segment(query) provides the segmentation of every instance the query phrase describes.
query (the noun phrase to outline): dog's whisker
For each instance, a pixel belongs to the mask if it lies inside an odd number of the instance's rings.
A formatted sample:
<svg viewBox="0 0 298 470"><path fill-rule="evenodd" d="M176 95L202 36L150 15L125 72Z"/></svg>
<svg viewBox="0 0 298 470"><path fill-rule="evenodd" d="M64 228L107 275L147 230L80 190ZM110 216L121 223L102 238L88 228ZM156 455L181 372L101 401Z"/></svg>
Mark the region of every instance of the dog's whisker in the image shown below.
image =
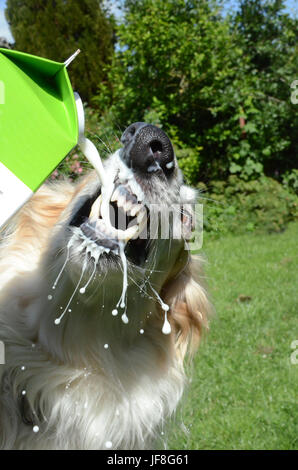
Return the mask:
<svg viewBox="0 0 298 470"><path fill-rule="evenodd" d="M138 284L131 275L130 277L129 275L130 280L138 287L139 291L143 293L148 299L153 300L154 300L154 298L148 294L149 293L145 290L144 289L146 285L146 281L141 284Z"/></svg>
<svg viewBox="0 0 298 470"><path fill-rule="evenodd" d="M218 204L225 205L226 205L226 203L221 201L216 200L211 198L206 197L199 194L198 197L198 199L204 199Z"/></svg>
<svg viewBox="0 0 298 470"><path fill-rule="evenodd" d="M97 135L95 135L98 140L105 146L107 151L109 152L107 153L112 153L112 151L110 147L96 134Z"/></svg>
<svg viewBox="0 0 298 470"><path fill-rule="evenodd" d="M88 290L87 303L88 303L98 295L98 289L104 284L105 275L103 279L100 273L99 275L98 273L99 279L97 279L97 274L93 280L94 282L96 281L97 288L96 289L92 289L90 294ZM103 288L103 303L102 308L104 308L104 297L105 291Z"/></svg>

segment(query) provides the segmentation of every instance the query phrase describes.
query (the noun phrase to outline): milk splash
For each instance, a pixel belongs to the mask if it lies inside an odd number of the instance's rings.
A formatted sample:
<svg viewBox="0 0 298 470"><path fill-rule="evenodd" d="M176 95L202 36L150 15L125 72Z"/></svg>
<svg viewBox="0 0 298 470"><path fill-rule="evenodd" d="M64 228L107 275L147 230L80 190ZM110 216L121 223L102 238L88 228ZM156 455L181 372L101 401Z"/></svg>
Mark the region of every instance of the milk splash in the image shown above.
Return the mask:
<svg viewBox="0 0 298 470"><path fill-rule="evenodd" d="M79 280L71 297L68 302L68 303L60 317L56 318L54 322L56 324L54 325L59 325L67 310L71 302L77 291L82 280L84 274L87 267L87 251L86 254L82 269L81 274Z"/></svg>
<svg viewBox="0 0 298 470"><path fill-rule="evenodd" d="M94 265L93 270L89 279L85 285L86 286L81 287L79 291L82 295L83 294L85 293L87 288L91 282L95 274L97 265L97 262L94 258Z"/></svg>
<svg viewBox="0 0 298 470"><path fill-rule="evenodd" d="M119 307L125 310L121 317L124 324L128 324L127 309L128 267L125 252L125 246L130 237L128 233L133 236L130 228L125 231L119 230L112 226L110 219L110 211L109 206L115 187L115 174L108 179L98 151L94 144L84 136L85 126L85 120L83 104L78 94L75 92L75 98L77 110L79 130L79 138L78 145L86 157L95 169L101 182L101 199L100 206L101 216L105 224L113 233L118 238L119 244L119 250L111 250L120 255L123 269L123 277L122 292L119 300L116 306L112 311L112 316L117 316ZM85 294L87 288L90 284L95 275L99 258L102 253L111 251L97 245L97 244L89 240L78 228L78 232L74 231L74 235L70 240L67 246L67 253L65 261L58 275L53 284L52 289L55 289L70 259L70 250L76 238L83 239L79 251L86 250L80 278L68 302L61 315L53 322L58 326L67 311L71 312L70 305L75 295L79 289L80 294ZM132 171L122 165L122 169L119 176L120 180L125 179L130 181L130 185L139 200L143 200L143 195L138 185L134 183ZM162 331L165 335L171 334L171 327L167 317L169 306L164 303L157 292L151 287L165 313L165 318ZM87 267L88 262L87 260L88 252L94 261L93 270L87 282L83 287L79 288ZM75 57L76 53L69 59L69 63ZM52 300L52 296L48 295L48 300Z"/></svg>
<svg viewBox="0 0 298 470"><path fill-rule="evenodd" d="M127 275L127 259L124 251L127 240L125 234L126 231L118 230L113 227L110 220L110 210L109 206L111 198L115 188L114 179L116 175L112 175L112 178L108 179L98 151L93 143L84 136L85 120L83 105L78 94L75 95L78 114L79 130L79 146L86 157L95 169L102 184L101 191L101 216L109 230L110 229L115 233L116 233L119 240L119 250L123 268L123 284L121 297L115 309L114 308L111 315L116 316L118 313L117 307L125 308L125 311L121 317L123 322L127 324L129 320L126 314L126 295L128 286ZM85 286L80 289L80 293L84 294L95 273L97 263L97 259L94 265L94 270L89 280Z"/></svg>
<svg viewBox="0 0 298 470"><path fill-rule="evenodd" d="M123 270L123 282L122 293L120 298L117 304L117 307L125 308L125 310L121 318L123 322L123 323L127 324L129 321L128 316L127 318L126 311L127 307L126 302L128 282L127 267L127 261L126 256L124 250L125 246L122 241L121 243L120 241L120 257L122 262Z"/></svg>
<svg viewBox="0 0 298 470"><path fill-rule="evenodd" d="M70 249L73 243L73 241L71 238L67 246L67 255L64 263L58 275L53 284L52 288L54 291L63 273L70 258ZM49 300L53 299L52 298L52 296L48 296Z"/></svg>
<svg viewBox="0 0 298 470"><path fill-rule="evenodd" d="M107 177L101 158L97 149L93 143L88 139L84 136L85 128L85 121L84 108L80 96L75 92L75 98L77 110L79 130L79 139L78 144L81 150L85 156L94 168L98 175L102 185L101 189L102 197L102 217L106 224L108 228L113 228L110 221L109 205L110 201L114 188L114 178L110 179Z"/></svg>
<svg viewBox="0 0 298 470"><path fill-rule="evenodd" d="M164 322L162 329L162 333L166 335L169 335L171 332L171 326L169 322L167 317L167 313L169 310L169 306L163 302L161 298L157 292L152 286L150 283L150 285L152 290L156 296L160 304L162 309L165 313L165 317Z"/></svg>
<svg viewBox="0 0 298 470"><path fill-rule="evenodd" d="M97 244L91 241L78 229L74 234L67 246L67 254L66 259L54 283L52 288L55 289L63 273L70 258L70 249L73 245L75 239L83 240L83 241L77 250L81 251L85 250L85 257L80 277L72 295L62 313L54 322L58 326L67 311L71 312L70 305L75 295L79 289L80 294L85 294L87 288L90 284L95 275L100 256L104 253L109 253L110 249L98 246ZM121 296L116 306L117 308L112 311L112 316L117 316L118 312L117 307L125 308L125 311L121 317L123 322L127 324L129 320L126 314L126 302L128 282L127 265L127 261L125 253L125 244L123 241L119 241L119 250L112 250L115 254L119 254L122 262L123 272L123 283ZM92 272L87 282L83 287L79 288L87 267L88 261L88 254L89 254L94 263ZM47 299L51 300L53 296L49 295Z"/></svg>

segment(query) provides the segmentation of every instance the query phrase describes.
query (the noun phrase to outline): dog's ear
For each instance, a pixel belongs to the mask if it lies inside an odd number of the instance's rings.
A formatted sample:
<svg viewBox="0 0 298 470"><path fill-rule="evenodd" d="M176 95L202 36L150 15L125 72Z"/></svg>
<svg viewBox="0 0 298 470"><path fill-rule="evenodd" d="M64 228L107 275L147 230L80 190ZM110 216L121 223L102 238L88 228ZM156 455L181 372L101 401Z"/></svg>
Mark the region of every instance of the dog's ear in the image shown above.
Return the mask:
<svg viewBox="0 0 298 470"><path fill-rule="evenodd" d="M201 268L202 260L198 257L192 257L189 262L187 267L174 279L168 283L164 290L164 295L167 302L170 306L170 319L175 332L175 342L177 357L183 361L187 351L191 355L195 352L199 344L202 334L203 328L208 329L208 318L212 311L212 307L210 303L205 289L202 284L202 277Z"/></svg>

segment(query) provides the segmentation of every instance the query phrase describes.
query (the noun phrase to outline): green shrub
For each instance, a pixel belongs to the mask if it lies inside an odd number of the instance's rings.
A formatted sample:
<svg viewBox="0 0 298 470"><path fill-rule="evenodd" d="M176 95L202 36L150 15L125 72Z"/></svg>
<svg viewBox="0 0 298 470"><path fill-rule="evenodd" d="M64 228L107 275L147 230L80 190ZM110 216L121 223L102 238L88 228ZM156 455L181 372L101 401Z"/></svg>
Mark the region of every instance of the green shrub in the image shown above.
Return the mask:
<svg viewBox="0 0 298 470"><path fill-rule="evenodd" d="M298 56L297 51L297 19L287 14L285 10L285 0L242 0L236 3L232 15L221 15L222 1L150 0L125 0L122 18L117 27L118 44L111 65L107 67L108 80L101 84L94 101L101 111L110 111L118 122L125 127L133 121L149 120L158 123L172 137L174 133L181 144L181 165L191 182L226 179L231 173L247 180L256 180L263 174L280 178L286 171L291 170L298 151L296 134L298 122L297 105L291 102L291 85L297 77ZM189 150L200 147L199 153Z"/></svg>
<svg viewBox="0 0 298 470"><path fill-rule="evenodd" d="M180 167L188 183L192 185L196 185L200 193L199 202L204 204L204 228L206 232L216 237L231 233L243 233L251 231L262 232L279 232L285 229L288 223L298 217L298 198L296 194L298 183L298 170L293 170L284 176L282 184L271 178L263 176L249 181L232 174L228 179L212 181L208 186L202 182L196 184L200 170L200 156L201 148L186 148L178 139L173 127L167 130L173 142ZM86 106L85 110L86 120L86 134L96 145L102 158L105 158L120 147L120 139L123 129L119 129L115 132L115 124L108 113L101 117L92 109ZM51 179L60 179L66 176L74 180L92 167L77 148L69 154L52 174ZM160 125L157 113L151 109L147 109L147 121Z"/></svg>
<svg viewBox="0 0 298 470"><path fill-rule="evenodd" d="M86 137L90 138L97 148L102 159L104 159L118 149L120 145L120 139L122 132L120 128L116 134L115 129L115 124L110 119L108 114L100 117L96 111L89 107L85 106L85 133ZM75 180L92 168L88 161L77 146L60 164L50 176L50 179L62 179L66 177L74 181Z"/></svg>
<svg viewBox="0 0 298 470"><path fill-rule="evenodd" d="M198 179L199 172L200 166L200 151L203 147L198 147L196 148L189 148L175 149L175 153L178 160L179 166L182 171L187 182L191 185L195 185Z"/></svg>
<svg viewBox="0 0 298 470"><path fill-rule="evenodd" d="M283 185L291 191L295 193L296 194L298 194L298 169L294 169L291 171L289 171L284 174L282 181Z"/></svg>
<svg viewBox="0 0 298 470"><path fill-rule="evenodd" d="M206 186L199 183L198 187L201 191L199 202L204 204L204 226L205 230L213 235L219 236L227 233L243 233L251 231L262 232L279 232L285 229L288 223L298 218L298 200L297 196L293 194L284 186L271 178L264 177L247 182L234 175L229 177L227 181L216 181L211 183L210 190L206 192Z"/></svg>

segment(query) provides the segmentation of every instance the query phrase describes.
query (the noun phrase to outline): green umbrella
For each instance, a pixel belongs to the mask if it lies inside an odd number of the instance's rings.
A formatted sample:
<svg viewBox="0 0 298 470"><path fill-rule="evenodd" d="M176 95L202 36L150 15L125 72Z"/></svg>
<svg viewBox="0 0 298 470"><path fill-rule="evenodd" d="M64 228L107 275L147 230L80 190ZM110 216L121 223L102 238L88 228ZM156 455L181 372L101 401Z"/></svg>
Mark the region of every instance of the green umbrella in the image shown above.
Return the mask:
<svg viewBox="0 0 298 470"><path fill-rule="evenodd" d="M0 227L25 203L77 143L79 138L78 119L74 95L66 68L68 64L76 54L63 64L24 53L0 48Z"/></svg>

